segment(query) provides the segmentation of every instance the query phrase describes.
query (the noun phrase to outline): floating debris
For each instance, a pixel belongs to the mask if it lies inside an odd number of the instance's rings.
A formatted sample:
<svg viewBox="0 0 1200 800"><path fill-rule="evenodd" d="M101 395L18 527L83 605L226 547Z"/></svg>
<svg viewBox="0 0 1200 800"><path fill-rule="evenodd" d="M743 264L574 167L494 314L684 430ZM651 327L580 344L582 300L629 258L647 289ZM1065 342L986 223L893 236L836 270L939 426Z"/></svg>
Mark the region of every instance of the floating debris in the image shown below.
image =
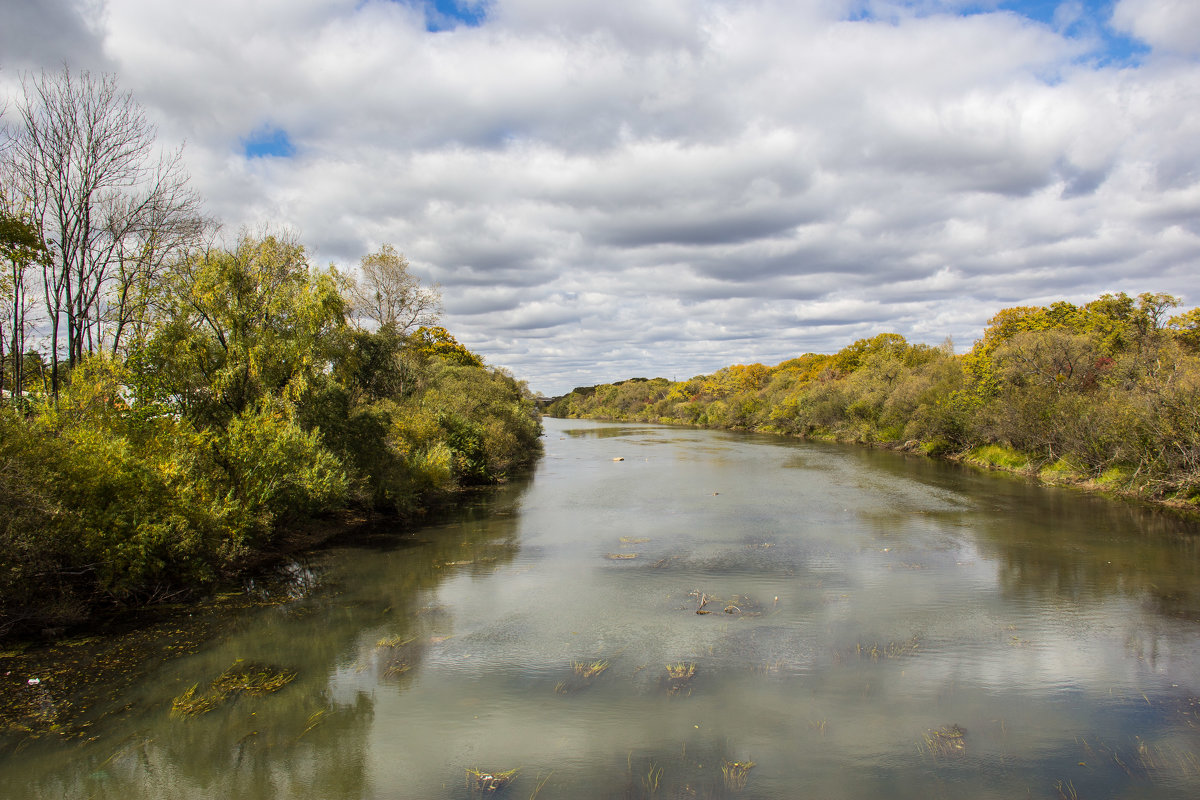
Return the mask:
<svg viewBox="0 0 1200 800"><path fill-rule="evenodd" d="M958 756L964 754L966 749L965 740L966 731L956 724L931 731L924 735L924 743L929 752L936 757Z"/></svg>
<svg viewBox="0 0 1200 800"><path fill-rule="evenodd" d="M745 788L748 778L749 771L757 765L752 761L732 761L724 760L722 764L722 770L725 786L730 789L736 790L740 790Z"/></svg>
<svg viewBox="0 0 1200 800"><path fill-rule="evenodd" d="M622 457L614 457L611 461L618 462L623 462L625 459Z"/></svg>
<svg viewBox="0 0 1200 800"><path fill-rule="evenodd" d="M730 603L725 606L724 613L732 615L743 616L763 616L766 612L766 608L748 596L735 594L732 598ZM776 596L776 605L778 600Z"/></svg>
<svg viewBox="0 0 1200 800"><path fill-rule="evenodd" d="M627 560L636 559L639 554L635 553L606 553L605 558L609 560Z"/></svg>
<svg viewBox="0 0 1200 800"><path fill-rule="evenodd" d="M470 791L482 794L492 794L502 789L513 781L519 770L515 768L504 772L482 772L475 769L467 768L467 786Z"/></svg>
<svg viewBox="0 0 1200 800"><path fill-rule="evenodd" d="M651 538L641 537L634 537L624 536L619 538L622 544L642 544L650 542Z"/></svg>

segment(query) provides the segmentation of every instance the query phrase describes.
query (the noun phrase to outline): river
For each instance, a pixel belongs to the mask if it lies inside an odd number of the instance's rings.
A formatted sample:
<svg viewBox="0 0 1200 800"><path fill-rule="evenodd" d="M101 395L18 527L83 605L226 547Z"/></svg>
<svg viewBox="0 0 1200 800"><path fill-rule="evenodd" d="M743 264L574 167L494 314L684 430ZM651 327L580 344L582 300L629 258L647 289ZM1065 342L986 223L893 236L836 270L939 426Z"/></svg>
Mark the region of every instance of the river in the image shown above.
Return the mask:
<svg viewBox="0 0 1200 800"><path fill-rule="evenodd" d="M8 798L528 798L1181 798L1200 798L1200 537L1195 526L1167 513L898 453L741 434L654 426L546 419L545 456L533 473L440 523L408 534L376 530L291 565L292 599L227 615L186 655L142 659L135 675L83 714L84 734L30 738L10 730L0 737L0 796ZM232 690L220 680L257 670L280 678L278 691ZM23 689L50 710L73 700L38 682Z"/></svg>

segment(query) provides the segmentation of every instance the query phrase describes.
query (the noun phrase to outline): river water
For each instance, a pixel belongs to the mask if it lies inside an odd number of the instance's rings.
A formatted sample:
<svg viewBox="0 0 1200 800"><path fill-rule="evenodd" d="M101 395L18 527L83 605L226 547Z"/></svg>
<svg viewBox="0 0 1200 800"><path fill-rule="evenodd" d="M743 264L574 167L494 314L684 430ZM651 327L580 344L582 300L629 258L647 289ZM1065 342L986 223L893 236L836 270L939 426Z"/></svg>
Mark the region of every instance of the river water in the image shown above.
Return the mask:
<svg viewBox="0 0 1200 800"><path fill-rule="evenodd" d="M83 737L24 740L12 731L0 740L0 795L12 798L516 798L731 797L764 798L1200 798L1200 534L1169 514L891 452L683 428L547 420L544 458L534 473L440 524L407 535L377 531L293 565L294 600L233 615L194 653L140 665L137 679L112 693ZM203 695L223 673L253 663L296 674L276 693L226 693L205 713L172 713L172 703L191 689Z"/></svg>

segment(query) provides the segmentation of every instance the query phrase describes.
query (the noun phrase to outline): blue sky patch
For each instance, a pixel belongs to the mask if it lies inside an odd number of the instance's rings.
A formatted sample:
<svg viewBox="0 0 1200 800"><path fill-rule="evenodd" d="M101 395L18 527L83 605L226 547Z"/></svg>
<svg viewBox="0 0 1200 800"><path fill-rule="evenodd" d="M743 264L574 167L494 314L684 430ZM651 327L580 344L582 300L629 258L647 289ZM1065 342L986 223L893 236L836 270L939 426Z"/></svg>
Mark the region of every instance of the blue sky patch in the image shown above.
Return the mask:
<svg viewBox="0 0 1200 800"><path fill-rule="evenodd" d="M1067 37L1095 43L1095 47L1082 61L1099 66L1115 66L1136 65L1149 52L1149 48L1141 42L1113 29L1110 23L1115 0L965 0L909 0L906 4L919 13L951 13L966 16L1007 11L1027 18L1054 30ZM853 20L873 19L870 3L864 2L855 7L848 19Z"/></svg>
<svg viewBox="0 0 1200 800"><path fill-rule="evenodd" d="M295 148L286 131L279 128L267 127L260 130L243 140L244 153L247 158L256 158L271 157L288 158L295 154Z"/></svg>
<svg viewBox="0 0 1200 800"><path fill-rule="evenodd" d="M1099 44L1101 50L1091 55L1102 65L1119 65L1135 63L1150 50L1145 45L1118 32L1110 26L1114 0L1022 0L1002 0L997 4L1000 9L1011 11L1044 24L1059 31L1064 35L1075 38L1093 37Z"/></svg>
<svg viewBox="0 0 1200 800"><path fill-rule="evenodd" d="M424 0L426 23L426 30L430 32L449 31L461 26L476 27L482 24L486 17L486 9L483 0Z"/></svg>

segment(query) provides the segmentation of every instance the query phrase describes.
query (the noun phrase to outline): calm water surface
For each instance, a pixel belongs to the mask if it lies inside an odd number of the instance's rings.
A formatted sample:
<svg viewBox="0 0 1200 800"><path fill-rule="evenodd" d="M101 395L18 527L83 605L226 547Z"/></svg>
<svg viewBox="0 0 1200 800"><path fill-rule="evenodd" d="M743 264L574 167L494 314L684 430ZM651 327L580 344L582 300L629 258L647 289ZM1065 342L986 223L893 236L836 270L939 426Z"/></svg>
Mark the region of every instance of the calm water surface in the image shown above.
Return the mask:
<svg viewBox="0 0 1200 800"><path fill-rule="evenodd" d="M702 797L793 798L1200 798L1200 537L1169 515L891 453L689 429L547 420L546 454L535 475L452 521L408 535L373 536L322 554L296 569L309 589L291 602L238 615L197 653L149 665L133 686L120 691L84 741L0 739L0 796L16 798L463 798L473 796L467 771L521 770L496 796L517 798ZM171 718L171 700L195 685L202 689L240 659L294 669L299 677L274 695L241 695L198 717ZM742 787L729 762L752 762Z"/></svg>

